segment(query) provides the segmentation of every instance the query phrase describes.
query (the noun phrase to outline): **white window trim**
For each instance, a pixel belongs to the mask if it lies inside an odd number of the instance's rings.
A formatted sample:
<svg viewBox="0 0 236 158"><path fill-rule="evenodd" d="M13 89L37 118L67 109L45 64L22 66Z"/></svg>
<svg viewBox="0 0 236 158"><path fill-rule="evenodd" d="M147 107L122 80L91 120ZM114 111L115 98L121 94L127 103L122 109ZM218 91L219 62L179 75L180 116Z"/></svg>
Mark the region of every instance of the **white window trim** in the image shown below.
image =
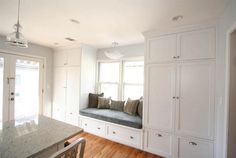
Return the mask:
<svg viewBox="0 0 236 158"><path fill-rule="evenodd" d="M124 62L129 61L143 61L144 63L144 58L143 56L139 56L137 57L133 57L125 58L118 60L97 60L97 65L96 82L96 91L97 93L101 92L101 84L117 84L118 86L118 100L124 100L124 86L126 85L143 86L144 86L144 82L143 84L133 83L124 83L123 79L124 75ZM119 67L120 65L119 71L120 75L119 76L119 82L99 82L100 67L100 63L112 63L114 62L119 62Z"/></svg>

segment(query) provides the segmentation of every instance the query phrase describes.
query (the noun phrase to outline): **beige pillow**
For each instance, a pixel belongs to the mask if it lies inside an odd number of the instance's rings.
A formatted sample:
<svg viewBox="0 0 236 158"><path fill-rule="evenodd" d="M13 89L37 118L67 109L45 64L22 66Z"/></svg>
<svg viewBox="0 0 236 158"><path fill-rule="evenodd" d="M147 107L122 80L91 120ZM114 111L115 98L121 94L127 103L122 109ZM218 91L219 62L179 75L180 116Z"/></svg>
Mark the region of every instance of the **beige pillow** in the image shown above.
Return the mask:
<svg viewBox="0 0 236 158"><path fill-rule="evenodd" d="M119 111L123 111L124 107L124 105L125 101L117 101L111 100L111 102L110 109Z"/></svg>
<svg viewBox="0 0 236 158"><path fill-rule="evenodd" d="M111 97L108 98L98 97L98 107L96 108L101 109L109 109L110 107L110 103Z"/></svg>
<svg viewBox="0 0 236 158"><path fill-rule="evenodd" d="M104 95L104 93L98 94L89 93L89 102L88 107L91 108L97 108L98 106L98 97L103 97Z"/></svg>
<svg viewBox="0 0 236 158"><path fill-rule="evenodd" d="M139 100L131 100L129 97L124 108L124 112L131 115L136 115L137 114L137 110L139 102Z"/></svg>

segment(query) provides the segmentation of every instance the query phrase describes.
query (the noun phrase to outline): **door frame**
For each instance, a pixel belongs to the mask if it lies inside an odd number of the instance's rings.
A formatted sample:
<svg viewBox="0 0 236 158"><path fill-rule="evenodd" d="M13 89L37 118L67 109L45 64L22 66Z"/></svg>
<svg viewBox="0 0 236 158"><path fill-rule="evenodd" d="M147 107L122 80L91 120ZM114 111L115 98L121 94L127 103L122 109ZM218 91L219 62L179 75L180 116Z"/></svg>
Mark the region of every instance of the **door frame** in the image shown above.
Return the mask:
<svg viewBox="0 0 236 158"><path fill-rule="evenodd" d="M225 82L225 104L224 121L224 142L223 149L224 157L227 158L228 152L228 138L229 120L229 100L230 82L230 60L231 48L230 50L231 44L231 35L236 29L236 21L228 30L226 34L226 60L225 58L226 63L226 67Z"/></svg>
<svg viewBox="0 0 236 158"><path fill-rule="evenodd" d="M45 101L46 79L46 57L22 53L17 52L13 51L8 51L0 49L0 55L6 58L8 62L12 62L10 60L10 56L18 56L24 59L33 59L40 62L40 82L41 94L40 92L39 113L40 115L43 114ZM7 76L4 76L3 87L4 88L3 91L7 91L7 93L3 93L3 105L7 104L9 105L7 106L3 106L3 121L7 121L11 119L11 115L9 114L13 113L10 111L10 104L8 104L9 91L10 90L8 84L6 84L7 82ZM8 71L8 75L10 73L10 69L9 64L7 67L4 59L4 70L6 67L6 70L4 71ZM4 74L5 75L7 73L4 73Z"/></svg>

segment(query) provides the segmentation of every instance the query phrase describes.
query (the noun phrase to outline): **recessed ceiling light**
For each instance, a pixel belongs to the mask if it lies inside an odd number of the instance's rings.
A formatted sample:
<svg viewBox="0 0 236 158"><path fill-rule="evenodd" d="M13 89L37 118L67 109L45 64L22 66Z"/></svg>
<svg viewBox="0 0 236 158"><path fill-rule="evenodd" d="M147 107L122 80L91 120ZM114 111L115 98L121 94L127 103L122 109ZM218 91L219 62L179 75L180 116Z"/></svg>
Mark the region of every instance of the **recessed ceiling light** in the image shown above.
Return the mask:
<svg viewBox="0 0 236 158"><path fill-rule="evenodd" d="M182 15L179 15L174 17L173 16L172 21L180 21L184 18L183 17Z"/></svg>
<svg viewBox="0 0 236 158"><path fill-rule="evenodd" d="M75 39L68 37L66 38L65 39L72 42L77 41Z"/></svg>
<svg viewBox="0 0 236 158"><path fill-rule="evenodd" d="M80 24L80 22L78 20L74 19L70 19L70 23L71 22L75 24Z"/></svg>

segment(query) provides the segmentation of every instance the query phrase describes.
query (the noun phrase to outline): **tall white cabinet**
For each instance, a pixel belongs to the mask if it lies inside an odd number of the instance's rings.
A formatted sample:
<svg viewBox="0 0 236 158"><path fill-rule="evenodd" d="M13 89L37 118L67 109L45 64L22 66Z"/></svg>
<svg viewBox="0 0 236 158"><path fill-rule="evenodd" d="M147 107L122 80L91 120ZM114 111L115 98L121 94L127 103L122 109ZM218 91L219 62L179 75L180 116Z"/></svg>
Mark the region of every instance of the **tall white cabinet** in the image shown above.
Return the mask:
<svg viewBox="0 0 236 158"><path fill-rule="evenodd" d="M87 101L88 93L94 92L95 88L96 61L96 50L87 46L82 46L73 48L65 47L56 49L54 55L54 61L53 98L53 118L71 124L79 126L79 109L87 105Z"/></svg>
<svg viewBox="0 0 236 158"><path fill-rule="evenodd" d="M216 34L216 29L213 25L205 28L184 30L166 33L155 33L149 32L145 34L146 40L145 67L146 75L145 79L144 124L144 150L166 157L175 158L213 158L214 148L214 137L215 97L215 68Z"/></svg>

